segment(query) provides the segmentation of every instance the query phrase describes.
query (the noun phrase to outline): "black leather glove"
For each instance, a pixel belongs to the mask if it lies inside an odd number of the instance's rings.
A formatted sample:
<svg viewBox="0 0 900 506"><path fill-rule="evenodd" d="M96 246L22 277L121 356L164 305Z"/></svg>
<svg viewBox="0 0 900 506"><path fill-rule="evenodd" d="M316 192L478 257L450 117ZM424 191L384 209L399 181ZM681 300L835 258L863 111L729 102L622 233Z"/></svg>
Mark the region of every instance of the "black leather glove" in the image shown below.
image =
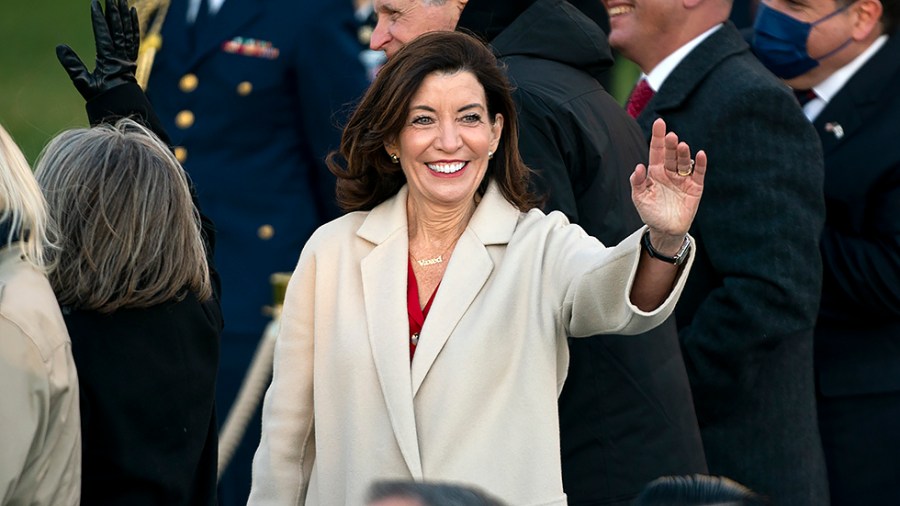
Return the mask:
<svg viewBox="0 0 900 506"><path fill-rule="evenodd" d="M57 57L81 95L88 101L109 90L125 83L136 83L135 74L140 38L140 32L136 9L128 7L127 0L106 0L106 15L102 11L98 0L91 0L91 15L96 51L96 64L93 72L89 72L82 61L68 45L58 45L56 49Z"/></svg>

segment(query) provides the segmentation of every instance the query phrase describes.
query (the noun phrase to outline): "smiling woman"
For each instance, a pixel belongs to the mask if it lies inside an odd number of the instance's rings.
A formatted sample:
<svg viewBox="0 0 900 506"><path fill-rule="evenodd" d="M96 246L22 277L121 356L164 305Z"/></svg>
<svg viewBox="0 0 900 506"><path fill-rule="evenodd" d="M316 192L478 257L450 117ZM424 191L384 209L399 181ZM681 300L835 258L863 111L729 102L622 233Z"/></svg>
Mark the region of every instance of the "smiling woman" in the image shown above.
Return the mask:
<svg viewBox="0 0 900 506"><path fill-rule="evenodd" d="M476 485L512 504L566 505L561 478L556 400L569 362L566 336L641 332L662 322L671 312L691 265L690 239L685 236L699 202L707 158L698 152L692 174L689 148L659 122L654 126L649 167L637 166L632 177L633 199L648 226L609 249L558 213L545 214L532 208L536 199L527 191L529 172L519 156L516 116L509 85L490 50L471 36L453 32L433 32L411 42L388 60L344 129L340 152L329 156L329 165L338 178L337 197L349 214L320 228L305 246L288 288L276 350L274 376L265 400L262 441L256 455L250 504L362 504L367 486L378 477L450 481Z"/></svg>

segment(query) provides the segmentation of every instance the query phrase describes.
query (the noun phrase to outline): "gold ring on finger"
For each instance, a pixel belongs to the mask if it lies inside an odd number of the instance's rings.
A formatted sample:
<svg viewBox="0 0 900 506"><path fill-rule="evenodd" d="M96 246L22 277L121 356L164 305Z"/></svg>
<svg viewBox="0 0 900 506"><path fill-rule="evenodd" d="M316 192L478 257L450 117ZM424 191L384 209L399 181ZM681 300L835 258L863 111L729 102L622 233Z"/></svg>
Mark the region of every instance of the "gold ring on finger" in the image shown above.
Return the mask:
<svg viewBox="0 0 900 506"><path fill-rule="evenodd" d="M695 162L692 158L689 165L688 170L684 171L682 171L679 166L676 169L677 174L684 177L692 175L694 171Z"/></svg>

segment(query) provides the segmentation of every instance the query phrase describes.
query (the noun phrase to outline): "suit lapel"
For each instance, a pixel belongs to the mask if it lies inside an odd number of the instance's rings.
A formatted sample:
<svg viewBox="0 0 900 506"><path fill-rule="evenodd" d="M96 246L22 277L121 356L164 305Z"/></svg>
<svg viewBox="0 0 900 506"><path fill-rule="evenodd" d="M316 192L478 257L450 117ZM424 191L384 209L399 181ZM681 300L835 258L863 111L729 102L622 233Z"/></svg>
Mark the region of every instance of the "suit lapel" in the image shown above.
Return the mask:
<svg viewBox="0 0 900 506"><path fill-rule="evenodd" d="M822 140L823 150L826 155L856 134L866 123L868 118L880 112L880 105L888 102L896 92L896 87L900 78L900 35L895 35L888 40L854 75L818 115L813 123Z"/></svg>
<svg viewBox="0 0 900 506"><path fill-rule="evenodd" d="M653 121L667 111L680 107L684 102L705 79L708 74L723 60L733 55L749 50L749 47L733 24L729 21L693 49L674 69L637 119L639 124L644 132L650 132Z"/></svg>
<svg viewBox="0 0 900 506"><path fill-rule="evenodd" d="M368 334L374 362L396 440L413 478L422 479L422 469L417 437L410 372L408 336L409 331L406 298L408 238L405 205L407 193L405 187L397 196L372 211L358 232L359 236L376 244L375 248L361 261L361 266Z"/></svg>
<svg viewBox="0 0 900 506"><path fill-rule="evenodd" d="M163 50L169 53L173 53L179 55L176 57L169 58L170 61L187 62L189 50L187 16L187 0L172 0L166 13L161 32L163 46Z"/></svg>
<svg viewBox="0 0 900 506"><path fill-rule="evenodd" d="M201 32L197 34L194 50L190 58L189 67L194 66L198 61L220 49L222 43L238 35L241 28L251 23L261 14L263 7L263 0L226 0L220 10L209 21Z"/></svg>

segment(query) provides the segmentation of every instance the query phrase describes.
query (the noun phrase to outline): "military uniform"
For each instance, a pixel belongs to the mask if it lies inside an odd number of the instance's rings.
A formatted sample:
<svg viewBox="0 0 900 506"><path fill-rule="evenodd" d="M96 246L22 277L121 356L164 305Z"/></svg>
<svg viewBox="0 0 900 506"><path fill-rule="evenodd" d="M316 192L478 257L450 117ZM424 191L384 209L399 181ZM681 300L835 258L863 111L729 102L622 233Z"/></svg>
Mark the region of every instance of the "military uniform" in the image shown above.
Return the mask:
<svg viewBox="0 0 900 506"><path fill-rule="evenodd" d="M341 122L366 87L365 72L360 60L351 0L226 0L217 13L196 26L188 20L188 0L172 0L161 31L162 44L150 73L147 94L170 135L178 157L194 181L202 207L217 225L216 263L223 282L222 306L225 319L218 393L219 422L223 422L267 321L263 306L271 303L270 274L292 269L307 238L317 226L339 214L334 201L334 179L323 163L327 152L338 147ZM237 502L244 505L249 488L249 463L258 441L259 421L249 423L255 434L248 434L222 481L224 488L234 482L247 483ZM229 493L220 487L222 504L230 504Z"/></svg>

